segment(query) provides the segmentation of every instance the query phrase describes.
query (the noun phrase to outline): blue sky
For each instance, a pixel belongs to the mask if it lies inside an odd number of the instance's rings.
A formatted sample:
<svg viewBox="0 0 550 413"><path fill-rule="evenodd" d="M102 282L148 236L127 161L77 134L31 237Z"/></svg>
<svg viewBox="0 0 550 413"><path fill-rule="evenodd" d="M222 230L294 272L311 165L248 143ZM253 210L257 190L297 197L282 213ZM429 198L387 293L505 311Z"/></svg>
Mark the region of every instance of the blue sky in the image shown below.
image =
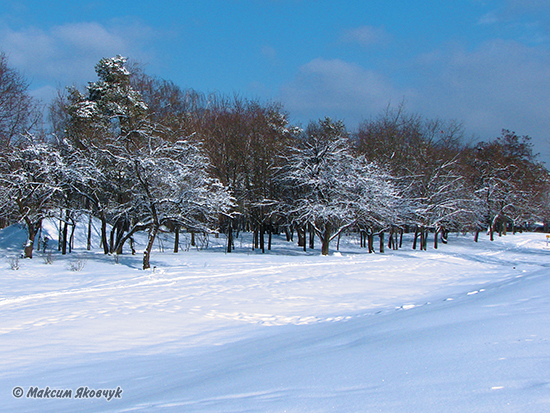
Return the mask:
<svg viewBox="0 0 550 413"><path fill-rule="evenodd" d="M304 125L310 120L327 116L344 120L351 130L362 120L376 116L388 106L404 101L408 110L429 118L456 119L464 123L468 135L483 139L496 138L503 127L532 136L538 150L545 159L550 159L550 2L546 0L517 0L377 1L355 0L348 1L264 0L142 1L84 1L2 0L0 19L0 50L8 54L9 64L22 72L29 80L34 94L47 100L57 88L95 80L94 66L100 58L121 54L146 64L146 72L202 92L238 93L242 96L280 101L291 115L291 119Z"/></svg>

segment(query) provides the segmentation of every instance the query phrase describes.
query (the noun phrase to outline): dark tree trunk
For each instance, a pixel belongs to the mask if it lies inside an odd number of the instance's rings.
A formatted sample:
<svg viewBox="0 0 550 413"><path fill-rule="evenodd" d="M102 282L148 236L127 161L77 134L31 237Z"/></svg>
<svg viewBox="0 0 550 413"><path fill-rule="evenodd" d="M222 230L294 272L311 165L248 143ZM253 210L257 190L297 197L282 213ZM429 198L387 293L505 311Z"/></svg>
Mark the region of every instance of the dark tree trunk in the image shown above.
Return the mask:
<svg viewBox="0 0 550 413"><path fill-rule="evenodd" d="M289 226L285 226L284 229L286 237L287 242L291 242L293 239L293 230Z"/></svg>
<svg viewBox="0 0 550 413"><path fill-rule="evenodd" d="M296 228L298 239L298 245L299 247L303 247L304 246L306 242L305 237L305 233L300 226L297 225Z"/></svg>
<svg viewBox="0 0 550 413"><path fill-rule="evenodd" d="M329 255L329 245L330 241L331 229L329 224L327 224L326 223L324 232L321 238L322 246L321 251L322 249L322 255Z"/></svg>
<svg viewBox="0 0 550 413"><path fill-rule="evenodd" d="M128 240L132 241L131 242L132 255L136 254L134 249L133 242L133 236L137 231L141 231L147 229L149 225L135 225L118 243L115 247L115 253L120 255L121 254L122 254L124 244Z"/></svg>
<svg viewBox="0 0 550 413"><path fill-rule="evenodd" d="M489 226L490 238L491 241L494 241L494 235L497 219L497 217L495 217L491 222Z"/></svg>
<svg viewBox="0 0 550 413"><path fill-rule="evenodd" d="M195 233L194 231L191 231L191 246L194 247L196 246Z"/></svg>
<svg viewBox="0 0 550 413"><path fill-rule="evenodd" d="M109 247L109 252L111 253L115 252L115 230L118 225L118 220L112 228L110 234L109 243L110 249Z"/></svg>
<svg viewBox="0 0 550 413"><path fill-rule="evenodd" d="M120 244L125 232L130 230L129 226L129 222L125 219L123 219L117 224L116 233L116 239L115 243L111 246L113 249ZM121 249L120 254L122 254L122 250Z"/></svg>
<svg viewBox="0 0 550 413"><path fill-rule="evenodd" d="M147 245L144 251L143 262L143 270L149 269L150 267L150 257L153 245L158 232L159 227L157 224L153 224L153 225L150 230Z"/></svg>
<svg viewBox="0 0 550 413"><path fill-rule="evenodd" d="M264 252L265 254L265 228L264 224L260 224L260 235L259 239L260 243L260 248L263 254Z"/></svg>
<svg viewBox="0 0 550 413"><path fill-rule="evenodd" d="M380 240L379 247L380 253L384 253L384 232L382 231L380 231L379 236Z"/></svg>
<svg viewBox="0 0 550 413"><path fill-rule="evenodd" d="M179 251L179 244L180 230L180 226L178 225L176 225L174 229L175 238L174 239L174 247L173 251L174 253L178 253Z"/></svg>
<svg viewBox="0 0 550 413"><path fill-rule="evenodd" d="M310 224L309 227L309 247L310 249L314 249L315 247L315 231L313 227L314 226Z"/></svg>
<svg viewBox="0 0 550 413"><path fill-rule="evenodd" d="M69 248L69 253L72 253L72 250L74 246L74 235L76 227L76 223L74 219L71 218L71 232L69 238L69 244L68 242Z"/></svg>
<svg viewBox="0 0 550 413"><path fill-rule="evenodd" d="M90 210L88 221L87 238L87 249L88 251L91 250L92 230L92 215Z"/></svg>
<svg viewBox="0 0 550 413"><path fill-rule="evenodd" d="M369 253L373 253L375 252L374 245L374 233L372 232L371 231L368 235L368 247Z"/></svg>
<svg viewBox="0 0 550 413"><path fill-rule="evenodd" d="M448 243L448 239L449 231L445 229L444 228L441 232L441 241L443 244L447 244Z"/></svg>
<svg viewBox="0 0 550 413"><path fill-rule="evenodd" d="M67 252L68 223L69 217L69 211L67 208L65 211L65 219L63 225L62 235L61 244L61 252L64 256Z"/></svg>
<svg viewBox="0 0 550 413"><path fill-rule="evenodd" d="M24 258L28 258L32 259L33 255L34 243L35 238L38 231L41 226L41 219L34 223L28 218L24 218L27 225L28 231L28 238L24 248Z"/></svg>
<svg viewBox="0 0 550 413"><path fill-rule="evenodd" d="M107 240L107 221L104 212L101 212L101 242L104 252L104 254L109 254L109 250L110 250Z"/></svg>
<svg viewBox="0 0 550 413"><path fill-rule="evenodd" d="M230 217L229 221L228 230L227 228L228 233L227 238L227 252L230 253L232 252L233 236L232 220Z"/></svg>
<svg viewBox="0 0 550 413"><path fill-rule="evenodd" d="M63 220L62 218L63 214L63 210L61 207L60 211L60 215L58 227L58 251L61 251L62 245L63 224Z"/></svg>

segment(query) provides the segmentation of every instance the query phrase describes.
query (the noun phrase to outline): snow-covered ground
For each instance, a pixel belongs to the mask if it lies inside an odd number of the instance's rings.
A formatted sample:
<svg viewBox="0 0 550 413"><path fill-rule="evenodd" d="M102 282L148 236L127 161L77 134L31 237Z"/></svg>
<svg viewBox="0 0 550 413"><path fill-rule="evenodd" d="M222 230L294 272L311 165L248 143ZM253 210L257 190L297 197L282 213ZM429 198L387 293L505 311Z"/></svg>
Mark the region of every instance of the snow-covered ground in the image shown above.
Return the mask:
<svg viewBox="0 0 550 413"><path fill-rule="evenodd" d="M273 250L263 254L251 250L249 233L237 238L235 253L224 254L225 237L210 238L208 248L199 251L182 238L183 251L174 255L169 237L157 245L152 257L153 270L141 271L141 255L123 255L118 263L98 249L89 252L83 249L85 233L77 232L77 251L63 257L55 251L51 265L40 252L31 260L19 260L19 270L11 270L26 235L18 226L0 230L0 410L34 412L153 412L531 412L550 412L550 251L544 234L512 234L491 242L483 236L476 245L471 236L454 236L437 250L413 251L408 238L402 250L368 255L354 237L343 237L340 250L325 258L317 250L304 253L295 245L275 236ZM71 390L70 398L44 399L53 390ZM103 396L96 398L97 390L113 390ZM49 226L50 236L55 237L54 226ZM12 394L22 390L20 399Z"/></svg>

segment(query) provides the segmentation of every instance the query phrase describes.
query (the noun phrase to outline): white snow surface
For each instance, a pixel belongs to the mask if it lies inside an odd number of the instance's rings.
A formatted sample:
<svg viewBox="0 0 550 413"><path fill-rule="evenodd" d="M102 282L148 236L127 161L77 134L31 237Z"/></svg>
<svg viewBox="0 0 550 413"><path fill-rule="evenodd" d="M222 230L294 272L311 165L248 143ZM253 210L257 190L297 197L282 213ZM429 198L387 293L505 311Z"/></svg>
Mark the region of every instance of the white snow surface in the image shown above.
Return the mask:
<svg viewBox="0 0 550 413"><path fill-rule="evenodd" d="M1 411L50 412L544 412L550 412L550 252L544 234L515 234L475 243L470 235L453 236L437 250L414 251L407 236L402 250L371 254L359 248L357 236L343 236L339 252L323 257L318 249L305 252L275 235L273 251L251 251L251 234L241 234L235 241L236 250L231 255L224 252L225 237L210 237L208 249L189 247L189 237L182 236L182 251L174 255L169 234L159 241L152 256L153 270L141 271L141 254L121 256L118 263L98 248L86 252L84 224L77 230L76 249L65 257L54 251L52 264L46 264L43 252L36 252L33 260L19 260L19 270L10 269L26 238L23 229L15 225L0 231L0 401ZM93 389L123 389L120 398L74 398L77 389L84 386ZM27 395L31 388L72 389L71 399L45 399ZM54 222L45 227L51 238L57 237ZM25 391L19 399L11 394L17 386Z"/></svg>

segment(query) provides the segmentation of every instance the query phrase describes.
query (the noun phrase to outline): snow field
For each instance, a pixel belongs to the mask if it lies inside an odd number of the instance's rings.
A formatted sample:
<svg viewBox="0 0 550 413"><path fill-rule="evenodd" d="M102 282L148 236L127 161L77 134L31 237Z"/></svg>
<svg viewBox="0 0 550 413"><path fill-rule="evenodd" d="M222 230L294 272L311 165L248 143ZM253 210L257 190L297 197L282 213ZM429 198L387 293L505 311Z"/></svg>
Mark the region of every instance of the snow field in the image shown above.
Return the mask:
<svg viewBox="0 0 550 413"><path fill-rule="evenodd" d="M153 270L141 271L141 255L123 255L118 264L109 256L79 248L68 257L56 254L52 264L45 264L39 252L33 260L20 260L20 270L11 270L8 259L16 253L18 231L9 228L0 232L0 344L3 356L0 362L0 402L10 411L81 411L314 412L321 411L364 412L547 412L550 406L550 343L548 281L550 254L544 234L511 234L492 243L483 237L476 245L470 236L450 237L450 242L437 250L413 251L408 240L402 250L371 255L358 248L355 237L343 237L340 252L324 257L318 250L306 252L276 236L273 251L263 254L251 250L248 233L237 239L235 253L223 253L224 237L210 239L210 248L200 251L192 248L173 255L169 238L164 240L165 251L152 253ZM124 389L121 400L47 400L12 397L14 386L64 388ZM80 259L85 263L81 271L70 271L68 262Z"/></svg>

